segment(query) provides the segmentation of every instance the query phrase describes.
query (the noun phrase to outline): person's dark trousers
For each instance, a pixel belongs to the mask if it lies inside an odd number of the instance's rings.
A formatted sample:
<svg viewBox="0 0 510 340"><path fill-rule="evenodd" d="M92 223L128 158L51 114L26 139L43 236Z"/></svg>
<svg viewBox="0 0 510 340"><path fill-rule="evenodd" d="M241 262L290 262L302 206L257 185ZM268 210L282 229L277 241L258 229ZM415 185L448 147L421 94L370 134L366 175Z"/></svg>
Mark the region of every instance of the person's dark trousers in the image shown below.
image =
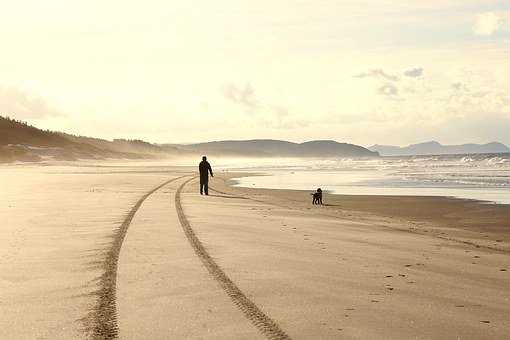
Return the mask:
<svg viewBox="0 0 510 340"><path fill-rule="evenodd" d="M204 192L206 196L207 194L208 196L208 181L206 180L201 179L200 182L200 194L202 195Z"/></svg>

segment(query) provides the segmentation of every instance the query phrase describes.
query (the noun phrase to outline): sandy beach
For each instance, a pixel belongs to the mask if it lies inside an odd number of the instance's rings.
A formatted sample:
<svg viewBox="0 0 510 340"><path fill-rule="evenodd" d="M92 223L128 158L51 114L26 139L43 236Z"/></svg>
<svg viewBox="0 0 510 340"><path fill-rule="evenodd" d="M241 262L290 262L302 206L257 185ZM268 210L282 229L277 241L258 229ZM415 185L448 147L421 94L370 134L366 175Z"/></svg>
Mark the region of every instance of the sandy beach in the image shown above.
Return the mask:
<svg viewBox="0 0 510 340"><path fill-rule="evenodd" d="M211 182L210 197L199 196L195 168L161 165L111 164L65 165L47 166L7 166L0 168L0 220L0 267L1 311L0 338L5 339L171 339L507 339L510 332L510 207L441 197L405 197L324 195L324 206L312 206L309 191L251 189L232 187L231 179L240 174L218 172Z"/></svg>
<svg viewBox="0 0 510 340"><path fill-rule="evenodd" d="M199 340L311 340L334 339L379 340L510 340L510 57L510 0L220 1L49 1L4 1L0 14L1 47L0 78L0 340Z"/></svg>

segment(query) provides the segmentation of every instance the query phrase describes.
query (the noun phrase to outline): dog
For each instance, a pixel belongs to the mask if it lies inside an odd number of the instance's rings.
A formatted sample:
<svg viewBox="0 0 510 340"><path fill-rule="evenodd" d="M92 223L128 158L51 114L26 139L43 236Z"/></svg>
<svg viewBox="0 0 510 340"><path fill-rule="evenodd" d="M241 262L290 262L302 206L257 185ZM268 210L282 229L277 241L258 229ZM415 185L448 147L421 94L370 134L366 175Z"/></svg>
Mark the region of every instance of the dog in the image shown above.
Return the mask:
<svg viewBox="0 0 510 340"><path fill-rule="evenodd" d="M315 205L321 205L323 204L322 199L322 192L321 188L318 188L316 192L311 194L313 198L312 200L312 204Z"/></svg>

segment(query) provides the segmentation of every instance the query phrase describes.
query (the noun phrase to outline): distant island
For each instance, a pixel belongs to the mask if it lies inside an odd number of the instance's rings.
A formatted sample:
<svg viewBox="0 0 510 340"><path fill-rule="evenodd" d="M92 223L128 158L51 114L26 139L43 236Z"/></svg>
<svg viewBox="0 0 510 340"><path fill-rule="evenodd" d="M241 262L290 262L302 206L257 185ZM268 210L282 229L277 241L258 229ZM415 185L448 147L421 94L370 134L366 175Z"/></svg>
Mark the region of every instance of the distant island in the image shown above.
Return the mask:
<svg viewBox="0 0 510 340"><path fill-rule="evenodd" d="M301 143L296 143L278 140L268 140L222 141L193 144L155 144L141 140L117 139L110 141L103 139L73 135L60 132L39 129L24 122L0 116L0 163L6 163L18 161L25 162L38 162L48 160L112 159L157 159L177 157L195 157L205 154L216 156L243 157L379 157L378 153L357 145L327 140L312 141Z"/></svg>
<svg viewBox="0 0 510 340"><path fill-rule="evenodd" d="M410 146L403 147L387 145L374 145L369 147L368 149L378 152L381 156L397 156L420 155L431 155L454 154L476 154L499 153L510 153L510 148L501 143L495 142L484 144L472 144L450 145L443 145L436 141L431 141L422 143L409 145Z"/></svg>

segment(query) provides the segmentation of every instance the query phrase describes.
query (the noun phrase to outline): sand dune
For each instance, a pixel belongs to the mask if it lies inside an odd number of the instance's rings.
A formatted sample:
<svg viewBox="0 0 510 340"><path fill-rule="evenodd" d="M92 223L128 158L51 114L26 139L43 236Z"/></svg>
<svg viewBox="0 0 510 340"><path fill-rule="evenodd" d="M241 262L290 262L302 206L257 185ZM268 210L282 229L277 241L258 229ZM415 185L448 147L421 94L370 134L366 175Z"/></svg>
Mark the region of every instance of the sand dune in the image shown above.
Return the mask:
<svg viewBox="0 0 510 340"><path fill-rule="evenodd" d="M210 197L199 196L192 169L158 166L150 168L128 165L93 167L60 166L38 167L2 167L0 175L2 190L0 216L2 220L0 256L1 321L0 338L21 339L119 338L124 339L210 338L379 339L505 339L510 331L510 257L508 251L508 229L502 224L508 210L497 210L501 220L492 219L490 230L484 230L482 214L456 226L447 218L431 218L435 206L449 204L440 199L421 205L430 212L418 214L409 210L393 214L389 208L371 208L370 197L354 199L325 197L330 206L314 207L309 204L309 193L231 188L226 175L214 177ZM473 211L473 206L455 205L455 215L464 209Z"/></svg>

